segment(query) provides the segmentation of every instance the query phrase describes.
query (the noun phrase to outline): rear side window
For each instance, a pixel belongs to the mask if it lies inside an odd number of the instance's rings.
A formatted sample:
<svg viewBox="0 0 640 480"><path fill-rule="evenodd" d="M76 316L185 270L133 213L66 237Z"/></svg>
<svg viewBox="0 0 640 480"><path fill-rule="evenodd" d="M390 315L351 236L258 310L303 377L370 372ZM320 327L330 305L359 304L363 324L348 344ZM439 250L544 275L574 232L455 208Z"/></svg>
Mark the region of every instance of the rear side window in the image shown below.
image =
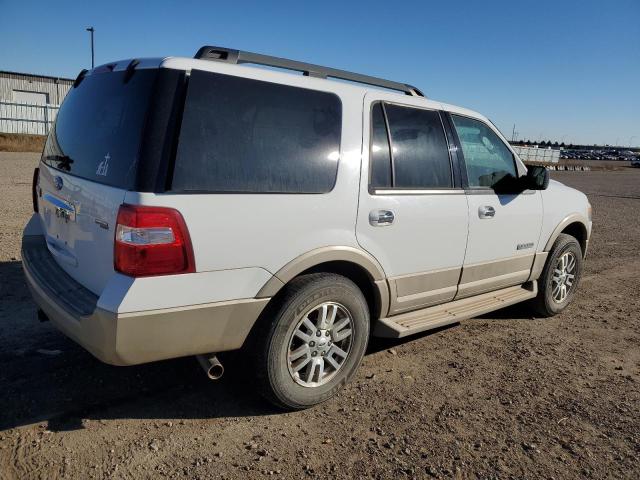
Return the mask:
<svg viewBox="0 0 640 480"><path fill-rule="evenodd" d="M431 189L436 188L452 188L452 173L447 141L438 111L436 111L386 104L385 109L388 119L391 139L394 179L394 187L401 188Z"/></svg>
<svg viewBox="0 0 640 480"><path fill-rule="evenodd" d="M277 193L323 193L331 191L335 183L340 153L341 119L341 101L334 94L232 76L193 70L190 78L174 168L172 191Z"/></svg>
<svg viewBox="0 0 640 480"><path fill-rule="evenodd" d="M68 93L58 113L54 126L49 134L43 151L42 160L47 165L82 178L125 189L133 189L137 172L142 134L158 70L154 69L135 70L133 75L125 81L125 72L107 72L88 75Z"/></svg>
<svg viewBox="0 0 640 480"><path fill-rule="evenodd" d="M371 160L371 178L370 183L372 187L377 188L392 187L392 180L391 161L389 144L385 118L382 103L375 103L372 109L372 118L371 127L372 131L371 138L370 156Z"/></svg>

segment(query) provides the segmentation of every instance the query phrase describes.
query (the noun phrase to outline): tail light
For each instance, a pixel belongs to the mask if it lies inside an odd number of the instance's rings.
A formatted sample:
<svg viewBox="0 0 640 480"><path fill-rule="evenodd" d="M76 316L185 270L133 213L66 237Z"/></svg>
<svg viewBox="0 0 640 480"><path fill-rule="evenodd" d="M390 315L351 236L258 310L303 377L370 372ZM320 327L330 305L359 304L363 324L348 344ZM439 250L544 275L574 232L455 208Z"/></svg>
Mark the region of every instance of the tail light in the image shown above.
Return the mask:
<svg viewBox="0 0 640 480"><path fill-rule="evenodd" d="M171 208L139 206L123 204L118 211L114 250L114 270L133 277L175 274L195 272L195 265L193 251L188 231L182 215L176 210Z"/></svg>
<svg viewBox="0 0 640 480"><path fill-rule="evenodd" d="M39 210L38 205L38 194L37 190L39 182L39 168L35 168L33 173L32 186L32 193L33 211L37 214Z"/></svg>

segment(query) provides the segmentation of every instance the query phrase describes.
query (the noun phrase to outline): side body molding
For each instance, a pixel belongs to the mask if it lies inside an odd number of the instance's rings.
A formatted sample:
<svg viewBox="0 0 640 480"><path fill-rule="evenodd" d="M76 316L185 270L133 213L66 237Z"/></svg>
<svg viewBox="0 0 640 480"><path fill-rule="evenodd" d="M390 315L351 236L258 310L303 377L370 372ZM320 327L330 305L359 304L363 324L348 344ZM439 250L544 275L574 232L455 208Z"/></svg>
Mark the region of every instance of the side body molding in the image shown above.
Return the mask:
<svg viewBox="0 0 640 480"><path fill-rule="evenodd" d="M389 308L389 290L384 271L375 258L365 251L350 246L328 246L315 249L303 254L292 260L280 269L275 274L259 291L255 298L265 298L272 297L287 283L301 273L320 264L329 262L342 261L355 264L365 270L376 287L380 309L379 316L386 316Z"/></svg>

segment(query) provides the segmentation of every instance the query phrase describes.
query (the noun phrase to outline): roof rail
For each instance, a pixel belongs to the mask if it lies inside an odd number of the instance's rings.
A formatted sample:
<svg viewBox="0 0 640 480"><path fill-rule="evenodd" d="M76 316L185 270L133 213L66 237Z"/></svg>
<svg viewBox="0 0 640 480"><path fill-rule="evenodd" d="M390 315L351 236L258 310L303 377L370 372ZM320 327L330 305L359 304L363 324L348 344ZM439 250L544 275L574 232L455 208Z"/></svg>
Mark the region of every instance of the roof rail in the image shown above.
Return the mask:
<svg viewBox="0 0 640 480"><path fill-rule="evenodd" d="M214 46L204 46L199 49L194 58L199 59L225 62L235 64L247 63L280 68L302 72L306 76L321 78L335 78L389 89L403 92L408 95L424 97L423 93L417 88L407 84L332 68L277 57Z"/></svg>

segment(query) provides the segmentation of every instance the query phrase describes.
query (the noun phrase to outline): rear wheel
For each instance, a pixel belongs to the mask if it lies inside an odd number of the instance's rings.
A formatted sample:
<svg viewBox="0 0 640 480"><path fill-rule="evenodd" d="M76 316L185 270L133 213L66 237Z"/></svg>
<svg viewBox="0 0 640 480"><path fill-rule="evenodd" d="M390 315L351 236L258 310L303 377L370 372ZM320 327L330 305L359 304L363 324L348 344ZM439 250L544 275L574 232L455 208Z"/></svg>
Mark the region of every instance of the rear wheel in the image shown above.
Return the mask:
<svg viewBox="0 0 640 480"><path fill-rule="evenodd" d="M583 261L582 250L577 240L572 236L565 234L560 234L553 246L546 264L538 281L539 289L538 295L534 300L534 305L537 311L541 316L548 317L558 314L565 309L574 297L582 273Z"/></svg>
<svg viewBox="0 0 640 480"><path fill-rule="evenodd" d="M288 409L303 409L322 402L332 397L345 385L356 372L366 349L369 333L369 313L367 303L361 291L352 281L340 275L319 273L301 276L289 284L277 304L271 310L254 338L257 352L255 369L261 392L266 398L277 406Z"/></svg>

